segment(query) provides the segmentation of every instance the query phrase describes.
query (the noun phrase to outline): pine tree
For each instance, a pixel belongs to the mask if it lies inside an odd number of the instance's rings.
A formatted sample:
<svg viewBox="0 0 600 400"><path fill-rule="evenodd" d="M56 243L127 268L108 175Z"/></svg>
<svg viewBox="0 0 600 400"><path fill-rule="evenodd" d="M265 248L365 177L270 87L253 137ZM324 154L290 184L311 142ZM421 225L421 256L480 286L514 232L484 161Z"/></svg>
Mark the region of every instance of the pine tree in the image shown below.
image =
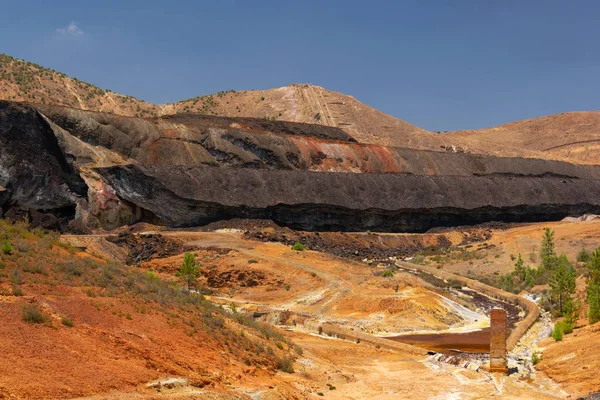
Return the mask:
<svg viewBox="0 0 600 400"><path fill-rule="evenodd" d="M590 272L590 277L587 288L587 300L589 307L588 319L590 324L593 324L600 321L600 246L591 254L591 261L589 266Z"/></svg>
<svg viewBox="0 0 600 400"><path fill-rule="evenodd" d="M569 297L565 302L564 307L563 315L565 318L565 322L570 325L574 326L576 322L579 315L576 309L575 303L572 298Z"/></svg>
<svg viewBox="0 0 600 400"><path fill-rule="evenodd" d="M521 254L519 252L517 261L515 264L514 273L513 273L521 282L525 282L525 277L526 269L525 269Z"/></svg>
<svg viewBox="0 0 600 400"><path fill-rule="evenodd" d="M563 253L557 260L556 266L553 271L549 283L551 290L550 294L553 300L557 303L559 312L562 314L564 310L565 303L575 291L576 282L575 281L576 276L574 268L570 264L566 256Z"/></svg>
<svg viewBox="0 0 600 400"><path fill-rule="evenodd" d="M544 236L543 236L541 248L541 264L544 269L552 269L556 264L556 253L554 241L554 232L549 228L545 228Z"/></svg>
<svg viewBox="0 0 600 400"><path fill-rule="evenodd" d="M528 267L526 267L525 271L525 275L524 282L526 286L526 287L530 288L534 286L534 281L532 269Z"/></svg>
<svg viewBox="0 0 600 400"><path fill-rule="evenodd" d="M200 270L201 266L195 263L195 255L189 252L184 254L184 260L177 273L177 275L181 277L186 281L187 285L187 290L189 291L192 284L200 275Z"/></svg>

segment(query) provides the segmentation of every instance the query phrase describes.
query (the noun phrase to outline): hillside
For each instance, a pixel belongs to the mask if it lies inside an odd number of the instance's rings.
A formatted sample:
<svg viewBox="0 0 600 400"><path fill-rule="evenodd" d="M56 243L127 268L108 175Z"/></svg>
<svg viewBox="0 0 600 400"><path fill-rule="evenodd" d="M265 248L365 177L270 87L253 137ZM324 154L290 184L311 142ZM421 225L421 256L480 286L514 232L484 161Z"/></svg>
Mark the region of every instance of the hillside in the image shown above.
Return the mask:
<svg viewBox="0 0 600 400"><path fill-rule="evenodd" d="M509 123L495 127L477 130L469 130L452 132L445 135L453 140L457 140L474 151L485 154L524 156L528 156L535 152L537 157L589 164L600 164L600 111L588 111L586 112L569 112Z"/></svg>
<svg viewBox="0 0 600 400"><path fill-rule="evenodd" d="M0 53L0 99L4 100L21 101L40 104L52 104L88 110L93 110L131 116L151 116L157 114L158 108L134 97L117 94L109 90L105 90L75 78L68 77L63 73L5 55Z"/></svg>
<svg viewBox="0 0 600 400"><path fill-rule="evenodd" d="M359 143L437 151L466 152L504 157L541 158L587 164L599 164L600 159L600 112L571 112L514 122L492 128L459 131L442 134L433 133L386 114L360 102L353 97L309 84L293 84L275 89L238 91L230 90L192 98L169 104L151 104L137 98L112 92L56 71L6 55L0 54L0 100L20 101L44 105L55 105L127 116L147 118L182 113L196 113L215 116L258 118L273 121L286 121L315 124L341 129Z"/></svg>
<svg viewBox="0 0 600 400"><path fill-rule="evenodd" d="M236 91L221 92L215 95L185 100L175 104L170 112L212 112L218 115L233 117L250 117L316 124L341 128L359 142L401 147L430 148L438 138L435 134L383 113L358 101L354 97L327 90L321 87L308 84L295 84L270 90Z"/></svg>
<svg viewBox="0 0 600 400"><path fill-rule="evenodd" d="M290 391L289 385L276 378L277 368L292 371L287 366L302 352L278 330L259 323L245 316L231 313L208 301L201 295L181 289L182 282L172 274L161 274L96 257L59 241L58 234L29 229L27 224L0 220L0 231L4 244L0 258L0 348L3 358L0 368L0 399L31 399L72 398L119 390L126 392L141 391L147 399L161 391L160 383L153 390L150 382L161 379L173 386L188 386L189 397L201 391L213 399L245 399L250 397L235 394L258 386L267 391L267 384L287 398L297 398ZM133 393L119 398L140 398Z"/></svg>
<svg viewBox="0 0 600 400"><path fill-rule="evenodd" d="M155 105L133 97L115 93L47 68L8 56L0 54L0 100L22 101L37 104L49 104L110 113L126 116L147 117L180 113L196 113L234 117L248 117L309 123L342 128L359 142L404 147L439 149L439 137L434 134L372 108L349 96L311 85L291 85L275 89L242 91L229 90L185 100L172 104Z"/></svg>

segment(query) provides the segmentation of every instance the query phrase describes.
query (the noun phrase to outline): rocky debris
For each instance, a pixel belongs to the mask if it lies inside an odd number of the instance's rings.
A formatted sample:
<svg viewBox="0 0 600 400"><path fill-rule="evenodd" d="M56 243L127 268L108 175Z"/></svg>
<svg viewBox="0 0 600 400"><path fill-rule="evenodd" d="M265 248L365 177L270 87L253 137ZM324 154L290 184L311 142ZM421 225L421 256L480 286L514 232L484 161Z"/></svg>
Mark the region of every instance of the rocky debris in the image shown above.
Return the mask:
<svg viewBox="0 0 600 400"><path fill-rule="evenodd" d="M281 227L270 220L250 219L239 219L236 218L232 219L213 222L206 225L201 228L202 231L208 232L226 229L235 230L239 230L249 232L261 231L267 229L282 229Z"/></svg>
<svg viewBox="0 0 600 400"><path fill-rule="evenodd" d="M274 279L267 276L264 272L248 269L230 269L225 271L221 271L218 269L213 269L205 272L204 274L207 278L207 285L212 288L221 288L267 286L283 286L284 282L280 279Z"/></svg>
<svg viewBox="0 0 600 400"><path fill-rule="evenodd" d="M145 261L157 258L163 258L178 254L185 250L184 246L180 241L163 236L159 234L138 234L122 233L115 236L108 236L106 239L111 242L127 249L128 253L126 263L130 265L135 265Z"/></svg>
<svg viewBox="0 0 600 400"><path fill-rule="evenodd" d="M276 230L245 231L245 236L250 239L283 243L290 246L297 242L302 243L307 249L325 252L338 256L360 260L366 259L377 260L386 260L390 257L406 257L411 256L423 250L427 246L416 237L407 239L404 243L386 243L385 238L375 234L355 235L336 232L318 232L298 231L287 228L280 228ZM441 248L449 247L447 239L441 237L436 241Z"/></svg>
<svg viewBox="0 0 600 400"><path fill-rule="evenodd" d="M600 215L590 214L584 214L584 215L577 217L567 217L563 219L563 221L570 222L583 222L596 220L596 219L600 218Z"/></svg>
<svg viewBox="0 0 600 400"><path fill-rule="evenodd" d="M173 377L161 379L147 383L146 386L147 388L151 388L159 390L163 388L169 389L173 389L177 387L182 387L187 386L189 381L185 378L180 378Z"/></svg>
<svg viewBox="0 0 600 400"><path fill-rule="evenodd" d="M431 362L445 363L464 368L474 371L479 371L480 368L487 363L489 363L489 354L479 353L458 352L454 354L436 353L429 358Z"/></svg>
<svg viewBox="0 0 600 400"><path fill-rule="evenodd" d="M600 391L597 392L588 394L588 395L578 398L578 400L600 400Z"/></svg>

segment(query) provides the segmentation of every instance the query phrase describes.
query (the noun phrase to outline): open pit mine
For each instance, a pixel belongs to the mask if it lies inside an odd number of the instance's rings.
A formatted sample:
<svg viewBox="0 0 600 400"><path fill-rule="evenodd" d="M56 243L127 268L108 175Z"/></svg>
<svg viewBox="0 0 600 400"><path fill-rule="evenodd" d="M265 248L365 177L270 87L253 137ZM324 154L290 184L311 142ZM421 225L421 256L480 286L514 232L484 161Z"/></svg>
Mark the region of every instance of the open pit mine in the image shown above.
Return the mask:
<svg viewBox="0 0 600 400"><path fill-rule="evenodd" d="M0 351L10 362L0 364L0 398L88 398L102 392L112 400L128 398L174 398L259 399L351 398L356 399L475 399L484 398L545 399L590 394L600 383L590 370L570 371L564 382L553 371L567 355L551 348L542 365L548 376L535 369L537 351L552 329L551 317L538 306L540 291L525 294L492 286L524 256L534 265L544 224L551 223L561 237L556 246L573 258L574 241L591 248L600 244L599 221L566 226L565 217L600 214L600 167L539 158L503 157L474 153L450 143L431 149L377 145L338 127L267 119L226 117L188 113L141 118L56 106L0 101L0 265L0 316L13 324L0 324ZM434 133L419 131L410 135L435 143ZM44 373L23 379L30 368Z"/></svg>
<svg viewBox="0 0 600 400"><path fill-rule="evenodd" d="M355 139L339 128L289 122L196 115L177 115L144 119L52 106L32 106L2 101L0 108L0 205L3 215L27 214L34 224L68 231L85 232L96 229L110 229L139 222L175 227L190 227L233 218L270 219L282 226L311 231L345 231L424 232L433 227L469 225L491 221L518 222L558 220L568 216L600 212L600 167L529 158L502 158L441 150L437 152L357 143Z"/></svg>

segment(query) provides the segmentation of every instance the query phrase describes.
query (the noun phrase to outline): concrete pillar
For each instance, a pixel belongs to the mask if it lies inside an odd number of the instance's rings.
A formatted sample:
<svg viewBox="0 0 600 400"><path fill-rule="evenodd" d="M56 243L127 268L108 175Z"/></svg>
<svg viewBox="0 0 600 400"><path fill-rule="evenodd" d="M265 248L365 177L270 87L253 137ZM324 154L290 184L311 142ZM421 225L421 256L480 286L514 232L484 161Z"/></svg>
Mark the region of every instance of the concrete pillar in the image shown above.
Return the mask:
<svg viewBox="0 0 600 400"><path fill-rule="evenodd" d="M506 310L499 308L495 308L491 310L490 325L491 325L490 332L491 337L490 346L490 371L495 372L507 372L506 339L507 341L507 321Z"/></svg>

